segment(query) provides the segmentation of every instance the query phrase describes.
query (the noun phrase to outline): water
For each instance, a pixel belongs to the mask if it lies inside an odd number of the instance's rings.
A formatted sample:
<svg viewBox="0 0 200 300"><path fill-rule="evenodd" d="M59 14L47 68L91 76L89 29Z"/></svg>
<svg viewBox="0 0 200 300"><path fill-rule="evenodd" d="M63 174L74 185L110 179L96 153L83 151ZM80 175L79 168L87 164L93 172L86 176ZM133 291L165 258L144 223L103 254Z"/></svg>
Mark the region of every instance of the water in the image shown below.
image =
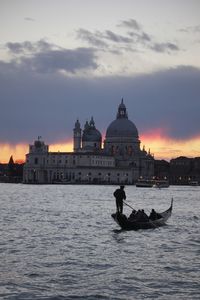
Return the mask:
<svg viewBox="0 0 200 300"><path fill-rule="evenodd" d="M135 231L121 231L110 215L115 211L115 203L112 194L116 187L112 186L32 185L12 184L0 184L0 205L1 209L0 232L0 299L53 299L117 299L182 299L200 299L199 287L200 269L199 253L200 255L199 218L200 187L172 187L165 189L146 189L127 186L125 190L127 195L127 202L136 209L143 208L149 213L152 207L162 211L169 207L172 195L174 199L174 207L173 214L167 226L155 229ZM125 213L129 214L132 210L124 206Z"/></svg>

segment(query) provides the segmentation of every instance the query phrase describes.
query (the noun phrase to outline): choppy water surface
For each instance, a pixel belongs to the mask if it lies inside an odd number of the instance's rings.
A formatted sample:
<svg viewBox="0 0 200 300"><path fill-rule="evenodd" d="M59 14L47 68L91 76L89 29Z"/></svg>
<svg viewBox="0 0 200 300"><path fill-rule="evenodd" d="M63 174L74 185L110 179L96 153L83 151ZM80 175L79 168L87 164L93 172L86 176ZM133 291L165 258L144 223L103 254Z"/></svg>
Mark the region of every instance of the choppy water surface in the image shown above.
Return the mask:
<svg viewBox="0 0 200 300"><path fill-rule="evenodd" d="M0 299L7 299L107 299L199 299L200 259L199 261L200 247L199 225L200 187L172 187L165 189L146 189L126 186L127 202L137 209L143 208L149 213L152 207L162 211L169 207L172 195L174 199L174 207L173 214L167 226L155 229L135 231L121 231L111 218L111 213L115 212L115 203L112 194L116 187L112 186L32 185L24 185L0 184L0 206L1 210L0 229ZM132 211L127 205L123 210L128 214Z"/></svg>

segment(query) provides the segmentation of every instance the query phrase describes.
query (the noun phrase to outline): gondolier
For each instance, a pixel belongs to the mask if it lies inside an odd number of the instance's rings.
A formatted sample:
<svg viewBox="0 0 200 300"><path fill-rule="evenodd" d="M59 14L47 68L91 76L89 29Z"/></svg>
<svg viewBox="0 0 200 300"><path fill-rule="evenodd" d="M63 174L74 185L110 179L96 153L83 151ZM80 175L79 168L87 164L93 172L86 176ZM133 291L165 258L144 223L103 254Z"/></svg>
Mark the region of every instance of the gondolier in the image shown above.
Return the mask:
<svg viewBox="0 0 200 300"><path fill-rule="evenodd" d="M124 190L124 186L122 184L118 190L117 188L113 194L116 200L116 205L117 213L121 213L122 215L123 211L123 200L126 200L126 195Z"/></svg>

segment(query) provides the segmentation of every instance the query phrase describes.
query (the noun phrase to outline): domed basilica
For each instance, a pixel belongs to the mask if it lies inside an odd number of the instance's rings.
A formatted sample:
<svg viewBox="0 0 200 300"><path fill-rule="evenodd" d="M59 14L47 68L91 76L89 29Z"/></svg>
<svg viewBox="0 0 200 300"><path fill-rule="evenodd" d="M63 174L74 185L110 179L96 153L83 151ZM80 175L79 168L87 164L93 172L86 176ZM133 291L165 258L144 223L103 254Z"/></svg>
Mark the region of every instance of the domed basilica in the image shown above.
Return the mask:
<svg viewBox="0 0 200 300"><path fill-rule="evenodd" d="M154 173L154 159L150 152L147 153L144 148L140 150L140 142L137 128L133 122L128 119L128 115L125 104L122 99L117 111L116 119L110 123L107 129L105 139L102 146L102 136L100 132L96 127L93 117L85 123L83 130L78 119L73 130L73 152L49 152L48 147L40 138L32 145L30 145L29 152L26 156L26 162L24 168L24 183L87 183L110 184L133 184L138 178L151 178Z"/></svg>

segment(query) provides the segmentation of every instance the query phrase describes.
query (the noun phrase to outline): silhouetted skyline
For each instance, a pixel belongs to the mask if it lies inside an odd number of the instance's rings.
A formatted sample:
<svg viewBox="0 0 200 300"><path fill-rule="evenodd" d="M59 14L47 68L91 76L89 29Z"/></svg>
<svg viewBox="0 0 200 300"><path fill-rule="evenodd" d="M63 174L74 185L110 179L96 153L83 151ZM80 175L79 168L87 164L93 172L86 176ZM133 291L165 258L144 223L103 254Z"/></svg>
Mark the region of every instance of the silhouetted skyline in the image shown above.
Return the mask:
<svg viewBox="0 0 200 300"><path fill-rule="evenodd" d="M200 146L196 146L200 141L199 122L200 100L200 63L199 56L200 44L199 39L200 25L198 13L200 8L200 1L170 1L163 3L156 1L108 1L28 1L20 0L16 2L3 0L0 5L1 30L0 65L0 106L0 161L4 160L12 154L18 158L17 150L21 145L21 157L25 154L22 149L40 135L51 145L64 145L71 142L74 123L78 117L82 125L93 116L98 129L104 134L109 123L116 117L116 109L123 96L128 112L129 118L136 124L143 144L148 141L147 147L153 147L152 151L160 157L167 157L179 154L190 153L194 156L200 156ZM190 141L190 151L183 147ZM164 145L158 143L164 139Z"/></svg>

